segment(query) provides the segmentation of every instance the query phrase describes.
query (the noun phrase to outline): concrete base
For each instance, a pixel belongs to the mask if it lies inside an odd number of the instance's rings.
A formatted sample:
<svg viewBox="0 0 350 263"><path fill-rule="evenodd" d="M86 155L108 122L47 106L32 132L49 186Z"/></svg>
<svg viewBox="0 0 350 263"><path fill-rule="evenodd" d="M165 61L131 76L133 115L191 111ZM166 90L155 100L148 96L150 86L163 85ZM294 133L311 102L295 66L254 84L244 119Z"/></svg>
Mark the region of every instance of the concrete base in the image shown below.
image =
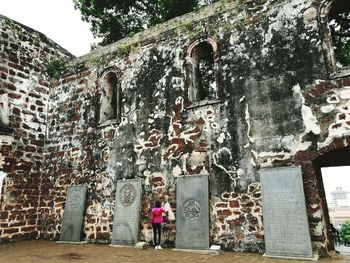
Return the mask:
<svg viewBox="0 0 350 263"><path fill-rule="evenodd" d="M73 244L78 245L85 244L89 243L86 241L82 241L78 242L72 241L56 241L57 244Z"/></svg>
<svg viewBox="0 0 350 263"><path fill-rule="evenodd" d="M117 245L109 244L110 247L116 247L119 248L117 247L122 248L135 248L135 245Z"/></svg>
<svg viewBox="0 0 350 263"><path fill-rule="evenodd" d="M267 255L266 253L262 255L264 256L263 257L277 258L284 259L302 260L317 261L318 261L319 257L320 256L316 254L315 253L313 258L296 257L288 256L269 255Z"/></svg>
<svg viewBox="0 0 350 263"><path fill-rule="evenodd" d="M219 255L220 249L221 251L221 246L217 245L212 245L209 250L209 254L214 255Z"/></svg>
<svg viewBox="0 0 350 263"><path fill-rule="evenodd" d="M179 249L175 248L171 250L176 251L187 252L194 253L205 254L209 254L212 252L208 249L209 250L203 250L187 249Z"/></svg>
<svg viewBox="0 0 350 263"><path fill-rule="evenodd" d="M138 242L137 244L136 242L135 248L143 250L147 248L148 246L149 245L145 242Z"/></svg>
<svg viewBox="0 0 350 263"><path fill-rule="evenodd" d="M149 245L145 242L137 242L136 244L128 245L117 245L109 244L110 247L129 248L133 248L140 249L142 250L147 248L148 246Z"/></svg>

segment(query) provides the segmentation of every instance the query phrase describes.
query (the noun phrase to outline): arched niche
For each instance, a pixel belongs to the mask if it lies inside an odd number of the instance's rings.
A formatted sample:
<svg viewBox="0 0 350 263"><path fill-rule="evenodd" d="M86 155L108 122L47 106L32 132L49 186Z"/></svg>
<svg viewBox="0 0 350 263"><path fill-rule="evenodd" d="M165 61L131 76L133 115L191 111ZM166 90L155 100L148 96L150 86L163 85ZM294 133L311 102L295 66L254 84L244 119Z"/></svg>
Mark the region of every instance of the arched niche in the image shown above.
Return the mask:
<svg viewBox="0 0 350 263"><path fill-rule="evenodd" d="M100 125L109 121L115 121L119 124L121 120L122 102L122 92L120 82L118 75L115 70L108 70L104 71L100 78L100 104L99 119Z"/></svg>
<svg viewBox="0 0 350 263"><path fill-rule="evenodd" d="M323 38L323 46L328 68L331 76L348 75L350 74L350 1L346 0L326 0L321 3L319 11L319 19L321 31Z"/></svg>
<svg viewBox="0 0 350 263"><path fill-rule="evenodd" d="M217 79L218 67L218 47L216 41L211 38L203 38L198 40L197 40L190 45L187 51L186 61L187 63L188 85L188 99L193 103L207 100L205 101L217 100L219 96L219 87Z"/></svg>

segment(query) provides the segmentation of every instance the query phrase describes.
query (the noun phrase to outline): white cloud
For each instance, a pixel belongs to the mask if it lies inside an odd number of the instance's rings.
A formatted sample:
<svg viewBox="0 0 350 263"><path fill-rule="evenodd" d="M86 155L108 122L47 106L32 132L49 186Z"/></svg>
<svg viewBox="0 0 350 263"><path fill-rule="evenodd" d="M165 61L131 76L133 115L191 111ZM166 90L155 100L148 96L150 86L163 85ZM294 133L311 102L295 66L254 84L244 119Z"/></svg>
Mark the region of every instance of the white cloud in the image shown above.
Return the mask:
<svg viewBox="0 0 350 263"><path fill-rule="evenodd" d="M97 42L93 37L90 31L90 25L82 21L79 11L74 9L74 5L72 0L0 0L0 14L1 14L36 30L42 33L73 54L79 56L88 53L90 50L90 45L95 42Z"/></svg>

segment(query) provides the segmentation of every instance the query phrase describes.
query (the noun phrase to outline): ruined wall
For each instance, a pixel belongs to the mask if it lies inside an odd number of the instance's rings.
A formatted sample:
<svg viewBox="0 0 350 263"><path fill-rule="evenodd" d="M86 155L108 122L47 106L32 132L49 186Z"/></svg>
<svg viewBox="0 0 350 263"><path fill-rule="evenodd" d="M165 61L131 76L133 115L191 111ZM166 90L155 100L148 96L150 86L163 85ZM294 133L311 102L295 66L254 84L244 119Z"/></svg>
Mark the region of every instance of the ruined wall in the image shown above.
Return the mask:
<svg viewBox="0 0 350 263"><path fill-rule="evenodd" d="M42 192L40 186L42 178L40 170L43 157L46 129L46 119L48 103L48 94L50 83L50 79L46 72L48 62L57 59L70 59L74 57L42 34L0 15L0 152L0 241L31 239L38 237L38 209L40 205L40 196Z"/></svg>
<svg viewBox="0 0 350 263"><path fill-rule="evenodd" d="M259 168L289 165L302 165L311 237L315 250L322 254L327 250L326 220L318 181L313 163L315 159L328 151L349 146L349 85L349 80L344 73L339 75L331 68L320 13L322 1L313 0L222 1L191 14L180 17L76 59L53 86L49 99L48 129L44 152L45 163L42 167L40 217L38 224L43 238L58 239L67 188L70 184L88 183L88 197L84 228L85 238L92 242L110 242L116 181L123 178L139 177L144 179L140 240L151 241L151 229L148 223L149 209L153 201L169 194L171 207L176 210L176 177L209 172L210 184L210 240L212 244L220 244L226 249L237 251L264 251L264 242ZM188 51L197 40L211 43L214 47L217 98L211 100L191 101L191 74ZM106 100L105 75L113 71L121 88L121 115L100 123L101 111L112 112L100 103ZM173 246L175 237L175 223L171 222L164 226L166 243Z"/></svg>

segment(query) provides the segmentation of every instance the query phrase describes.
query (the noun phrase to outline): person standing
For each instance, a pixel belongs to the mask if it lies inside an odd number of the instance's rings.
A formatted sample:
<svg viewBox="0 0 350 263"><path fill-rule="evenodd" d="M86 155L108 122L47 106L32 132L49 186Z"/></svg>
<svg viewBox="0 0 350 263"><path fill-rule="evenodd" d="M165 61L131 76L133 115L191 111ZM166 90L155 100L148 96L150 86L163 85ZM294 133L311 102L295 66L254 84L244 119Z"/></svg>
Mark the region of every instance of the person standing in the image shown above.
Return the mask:
<svg viewBox="0 0 350 263"><path fill-rule="evenodd" d="M155 249L162 249L161 245L160 247L161 235L161 225L163 222L163 212L165 212L165 210L161 207L161 203L160 201L156 201L155 203L155 207L151 210L150 223L152 224L154 241Z"/></svg>

